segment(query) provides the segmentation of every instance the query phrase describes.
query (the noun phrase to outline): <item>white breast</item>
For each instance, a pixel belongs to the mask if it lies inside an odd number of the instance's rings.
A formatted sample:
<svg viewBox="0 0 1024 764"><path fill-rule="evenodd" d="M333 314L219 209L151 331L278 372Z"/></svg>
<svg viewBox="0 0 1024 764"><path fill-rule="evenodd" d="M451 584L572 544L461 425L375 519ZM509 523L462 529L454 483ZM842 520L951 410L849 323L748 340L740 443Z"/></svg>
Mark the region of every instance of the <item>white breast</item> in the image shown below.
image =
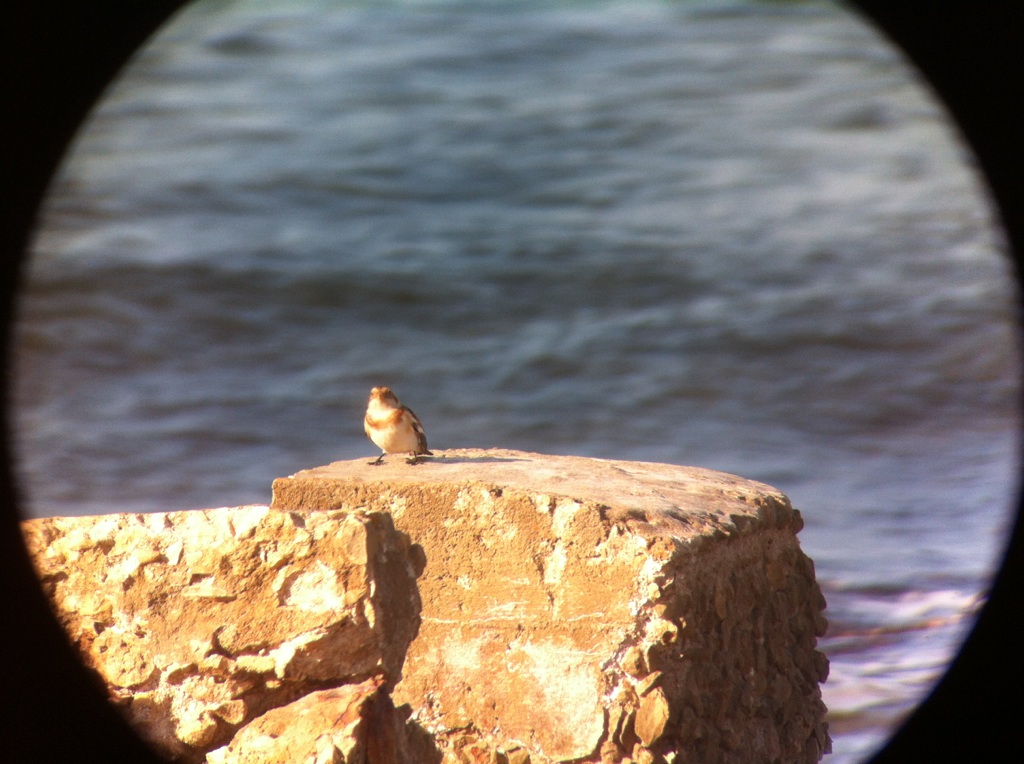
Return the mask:
<svg viewBox="0 0 1024 764"><path fill-rule="evenodd" d="M387 453L410 452L416 451L418 446L418 438L413 428L406 417L402 417L396 426L385 428L372 433L371 438L375 444Z"/></svg>

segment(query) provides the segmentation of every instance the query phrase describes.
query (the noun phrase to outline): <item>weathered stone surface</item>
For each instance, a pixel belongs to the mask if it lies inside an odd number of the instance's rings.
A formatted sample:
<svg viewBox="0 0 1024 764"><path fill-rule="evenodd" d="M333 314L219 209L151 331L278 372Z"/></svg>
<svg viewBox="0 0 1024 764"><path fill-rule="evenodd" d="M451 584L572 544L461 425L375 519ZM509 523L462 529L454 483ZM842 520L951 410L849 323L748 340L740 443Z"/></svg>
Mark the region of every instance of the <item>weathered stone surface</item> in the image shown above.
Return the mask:
<svg viewBox="0 0 1024 764"><path fill-rule="evenodd" d="M417 556L407 537L396 531L389 514L363 511L292 513L256 506L171 513L42 519L23 522L27 542L44 587L73 643L106 683L111 696L140 734L165 755L182 762L200 761L208 750L224 745L244 723L313 690L377 677L377 683L392 684L400 678L406 650L418 630L420 603L415 581Z"/></svg>
<svg viewBox="0 0 1024 764"><path fill-rule="evenodd" d="M827 675L827 662L814 645L826 626L812 565L796 543L801 517L778 490L732 476L693 468L464 449L415 467L400 463L371 468L362 460L323 467L275 482L274 511L266 507L26 521L24 527L41 579L72 639L139 731L164 753L182 762L314 761L435 764L542 764L553 761L674 762L816 761L829 746L818 685ZM424 623L403 667L402 660L418 624L417 574L424 599ZM410 708L395 711L391 689Z"/></svg>
<svg viewBox="0 0 1024 764"><path fill-rule="evenodd" d="M385 680L379 676L361 683L312 692L287 705L269 710L240 729L228 745L211 751L206 758L207 764L272 764L298 762L313 764L436 764L441 758L431 741L425 741L422 732L405 723L405 714L395 709L383 685Z"/></svg>
<svg viewBox="0 0 1024 764"><path fill-rule="evenodd" d="M266 764L270 762L310 762L314 764L363 764L366 760L366 746L368 709L379 686L379 681L369 680L363 683L314 692L282 707L272 709L240 729L228 745L210 752L206 759L209 764Z"/></svg>
<svg viewBox="0 0 1024 764"><path fill-rule="evenodd" d="M816 637L824 634L823 599L796 538L802 519L783 494L768 486L717 472L656 464L548 456L501 450L453 450L417 467L395 462L371 468L362 460L332 464L275 481L273 506L285 510L359 509L385 512L426 551L426 566L420 581L424 624L410 651L395 698L414 707L414 719L433 732L447 762L527 760L537 764L554 761L817 761L829 746L819 685L827 673L827 660L815 649Z"/></svg>
<svg viewBox="0 0 1024 764"><path fill-rule="evenodd" d="M670 705L663 690L659 687L645 694L637 693L642 695L635 719L635 730L641 741L646 746L650 746L657 742L664 734L671 715Z"/></svg>

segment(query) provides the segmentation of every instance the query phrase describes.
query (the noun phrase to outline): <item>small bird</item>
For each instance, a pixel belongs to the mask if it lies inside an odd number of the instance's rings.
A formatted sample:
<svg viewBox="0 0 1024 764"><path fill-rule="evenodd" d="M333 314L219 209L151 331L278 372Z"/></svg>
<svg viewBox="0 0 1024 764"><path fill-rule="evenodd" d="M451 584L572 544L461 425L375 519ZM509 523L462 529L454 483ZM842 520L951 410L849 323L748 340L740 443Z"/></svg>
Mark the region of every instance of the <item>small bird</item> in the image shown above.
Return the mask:
<svg viewBox="0 0 1024 764"><path fill-rule="evenodd" d="M406 463L418 464L420 455L434 456L428 448L426 437L421 422L413 411L401 403L388 386L372 388L364 421L365 432L372 442L382 449L382 454L369 464L380 465L386 454L408 452L410 456Z"/></svg>

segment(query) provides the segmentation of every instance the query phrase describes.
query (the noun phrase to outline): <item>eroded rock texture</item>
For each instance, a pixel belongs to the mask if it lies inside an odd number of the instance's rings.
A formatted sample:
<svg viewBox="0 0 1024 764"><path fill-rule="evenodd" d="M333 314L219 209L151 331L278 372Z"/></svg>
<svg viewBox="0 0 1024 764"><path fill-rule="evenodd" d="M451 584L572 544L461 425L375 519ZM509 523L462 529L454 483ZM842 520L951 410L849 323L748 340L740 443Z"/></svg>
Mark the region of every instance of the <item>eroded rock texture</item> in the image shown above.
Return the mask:
<svg viewBox="0 0 1024 764"><path fill-rule="evenodd" d="M292 719L308 718L306 729L320 727L318 719L336 712L336 724L305 743L318 756L300 761L364 762L364 710L385 707L394 713L386 693L400 677L406 652L419 627L420 602L414 562L423 557L385 513L368 511L285 512L254 506L144 515L130 514L25 521L27 544L60 620L85 661L104 679L112 698L143 738L170 759L185 762L202 761L208 751L226 746L241 727L262 716L259 727L249 726L216 761L237 762L261 760L253 751L272 737L262 733L289 712L280 709L301 698L302 708L291 707ZM276 745L303 749L298 731ZM275 753L263 761L289 761Z"/></svg>
<svg viewBox="0 0 1024 764"><path fill-rule="evenodd" d="M287 511L336 509L386 512L425 552L425 568L419 582L423 605L423 625L411 649L394 699L413 708L413 720L432 733L447 762L703 762L815 762L830 748L819 685L827 676L827 660L814 647L826 627L812 563L800 550L796 535L803 523L785 496L769 486L712 471L655 464L548 456L501 450L453 450L416 467L397 459L380 467L368 467L364 460L332 464L275 481L273 507Z"/></svg>

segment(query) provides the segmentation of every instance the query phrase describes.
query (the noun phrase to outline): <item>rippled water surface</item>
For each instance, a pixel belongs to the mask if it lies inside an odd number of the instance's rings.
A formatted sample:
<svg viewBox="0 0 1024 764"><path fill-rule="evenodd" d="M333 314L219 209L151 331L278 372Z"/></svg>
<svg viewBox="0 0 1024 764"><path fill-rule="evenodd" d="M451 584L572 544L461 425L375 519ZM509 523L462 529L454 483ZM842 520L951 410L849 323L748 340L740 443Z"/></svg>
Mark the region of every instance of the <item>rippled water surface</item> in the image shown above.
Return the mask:
<svg viewBox="0 0 1024 764"><path fill-rule="evenodd" d="M802 544L814 561L829 604L831 676L824 689L835 740L831 763L861 761L929 687L963 637L999 554L1015 485L1018 371L1011 286L1000 237L969 155L918 77L869 27L840 7L816 2L405 3L353 5L282 1L195 4L143 50L95 111L57 179L40 224L21 305L16 348L16 442L29 515L181 509L268 501L271 479L319 464L375 454L360 426L369 387L389 383L424 421L432 447L488 446L695 465L733 472L780 487L805 514Z"/></svg>

